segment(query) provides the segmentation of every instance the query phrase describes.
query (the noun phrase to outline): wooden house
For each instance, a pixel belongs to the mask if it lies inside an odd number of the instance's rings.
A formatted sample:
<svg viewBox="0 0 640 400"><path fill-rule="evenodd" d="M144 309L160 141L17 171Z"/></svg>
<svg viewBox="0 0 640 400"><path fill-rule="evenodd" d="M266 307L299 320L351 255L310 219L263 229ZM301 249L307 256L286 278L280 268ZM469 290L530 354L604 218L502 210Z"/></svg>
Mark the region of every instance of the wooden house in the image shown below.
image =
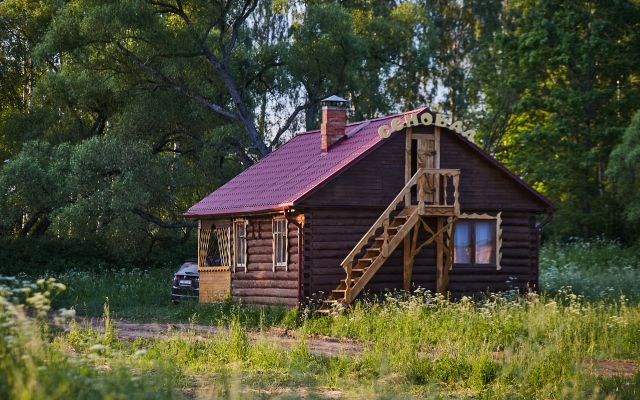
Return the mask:
<svg viewBox="0 0 640 400"><path fill-rule="evenodd" d="M538 290L538 229L551 219L555 205L473 143L426 108L349 124L345 124L345 107L324 106L320 130L302 132L190 208L183 216L199 220L199 240L200 302L211 302L227 291L244 303L296 305L314 296L325 296L324 311L339 303L348 304L363 292L376 293L386 289L409 290L417 286L456 297L482 292L510 290L513 286ZM546 214L546 220L539 225L535 221L539 214Z"/></svg>

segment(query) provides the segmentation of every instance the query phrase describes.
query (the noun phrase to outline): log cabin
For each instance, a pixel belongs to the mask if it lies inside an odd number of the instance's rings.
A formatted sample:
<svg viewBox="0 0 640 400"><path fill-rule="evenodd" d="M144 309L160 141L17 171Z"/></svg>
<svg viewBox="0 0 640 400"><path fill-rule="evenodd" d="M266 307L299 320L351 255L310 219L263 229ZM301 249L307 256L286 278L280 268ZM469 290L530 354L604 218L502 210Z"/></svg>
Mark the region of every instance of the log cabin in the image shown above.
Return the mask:
<svg viewBox="0 0 640 400"><path fill-rule="evenodd" d="M300 133L190 208L181 216L198 220L198 270L200 274L200 302L212 302L227 294L244 303L296 306L318 296L323 302L320 311L329 312L339 304L347 306L364 293L374 294L387 290L411 290L417 287L455 297L511 289L538 290L539 229L550 220L557 206L451 126L436 120L443 118L427 108L353 123L346 124L346 108L338 102L323 106L321 129Z"/></svg>

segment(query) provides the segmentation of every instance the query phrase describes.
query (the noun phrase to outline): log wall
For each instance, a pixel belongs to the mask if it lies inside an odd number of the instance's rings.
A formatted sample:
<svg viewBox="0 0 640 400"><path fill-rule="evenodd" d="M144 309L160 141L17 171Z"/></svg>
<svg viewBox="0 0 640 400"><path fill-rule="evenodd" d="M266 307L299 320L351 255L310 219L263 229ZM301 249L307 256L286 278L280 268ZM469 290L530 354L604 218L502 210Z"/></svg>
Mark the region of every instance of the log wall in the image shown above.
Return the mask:
<svg viewBox="0 0 640 400"><path fill-rule="evenodd" d="M467 210L513 210L545 212L549 206L516 181L500 168L487 160L477 152L464 143L465 139L455 132L451 132L446 129L441 129L440 164L442 169L460 169L459 200L461 207ZM448 197L452 200L453 188L449 187Z"/></svg>
<svg viewBox="0 0 640 400"><path fill-rule="evenodd" d="M386 140L384 145L376 149L300 203L304 206L354 206L381 207L385 209L402 189L405 185L404 180L404 164L405 142L404 135L396 135Z"/></svg>
<svg viewBox="0 0 640 400"><path fill-rule="evenodd" d="M366 209L316 209L306 210L304 232L305 237L304 286L304 296L318 299L326 297L346 275L340 264L348 253L357 243L384 210ZM483 292L506 291L517 287L524 291L528 287L538 290L537 263L537 248L535 222L535 214L530 212L502 211L502 267L499 271L494 267L482 267L464 268L454 266L449 273L449 282L447 289L455 299L466 295L478 295ZM401 244L389 258L367 285L363 293L380 294L386 289L401 290L403 285L403 247ZM421 287L435 293L436 289L436 243L427 246L415 257L412 279L412 287ZM427 240L431 236L421 228L418 240L418 244ZM428 219L431 228L435 230L436 218ZM498 211L487 211L491 215L496 215Z"/></svg>
<svg viewBox="0 0 640 400"><path fill-rule="evenodd" d="M326 297L347 275L339 264L404 186L405 136L402 132L388 139L385 143L303 201L300 205L305 205L305 228L304 297ZM538 249L534 215L548 211L548 205L517 182L503 170L484 158L466 144L458 134L442 128L440 146L440 167L444 169L461 169L459 186L461 213L475 213L495 215L502 211L502 269L497 271L495 267L452 268L447 289L455 297L489 291L505 291L516 287L526 290L526 286L538 290ZM364 292L379 293L386 288L401 290L403 280L403 247L401 244L367 285ZM436 244L432 243L424 248L415 258L412 284L436 292ZM414 133L433 133L433 127L413 127ZM448 198L453 200L453 186L450 181ZM421 229L420 240L425 241L429 235ZM436 220L432 219L431 226L435 229Z"/></svg>
<svg viewBox="0 0 640 400"><path fill-rule="evenodd" d="M232 292L234 298L244 303L271 305L280 304L293 307L297 304L298 290L297 284L298 274L298 228L293 224L288 222L288 272L284 266L278 266L273 272L273 250L272 217L247 217L249 222L247 228L247 271L245 272L243 267L239 267L231 274ZM298 222L303 221L304 215L300 214L295 217Z"/></svg>
<svg viewBox="0 0 640 400"><path fill-rule="evenodd" d="M461 207L469 211L478 210L506 209L533 211L544 213L549 206L517 182L500 168L487 160L463 142L465 139L458 134L447 129L441 129L440 152L440 169L460 169L459 200ZM405 150L405 136L404 131L391 137L382 145L301 202L300 206L321 207L361 206L386 208L404 186ZM434 133L433 127L418 126L412 128L414 133ZM448 200L453 201L453 184L449 182Z"/></svg>

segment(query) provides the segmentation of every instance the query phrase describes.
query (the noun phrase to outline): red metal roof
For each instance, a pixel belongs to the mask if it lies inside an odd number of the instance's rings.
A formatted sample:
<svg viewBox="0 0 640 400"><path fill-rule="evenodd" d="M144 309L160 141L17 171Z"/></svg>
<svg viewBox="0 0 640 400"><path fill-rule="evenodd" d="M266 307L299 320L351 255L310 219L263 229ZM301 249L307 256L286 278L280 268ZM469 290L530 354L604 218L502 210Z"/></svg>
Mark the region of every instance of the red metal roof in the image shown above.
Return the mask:
<svg viewBox="0 0 640 400"><path fill-rule="evenodd" d="M420 114L428 110L424 108L418 110L350 124L346 128L346 138L334 143L326 153L321 153L321 138L319 130L300 133L274 151L190 208L181 216L185 217L208 216L276 210L294 206L317 189L331 180L381 144L385 140L378 135L378 128L383 125L389 125L392 119L405 114L418 112ZM528 185L505 167L476 146L472 148L484 154L488 159L515 178L536 195L556 209L555 205Z"/></svg>

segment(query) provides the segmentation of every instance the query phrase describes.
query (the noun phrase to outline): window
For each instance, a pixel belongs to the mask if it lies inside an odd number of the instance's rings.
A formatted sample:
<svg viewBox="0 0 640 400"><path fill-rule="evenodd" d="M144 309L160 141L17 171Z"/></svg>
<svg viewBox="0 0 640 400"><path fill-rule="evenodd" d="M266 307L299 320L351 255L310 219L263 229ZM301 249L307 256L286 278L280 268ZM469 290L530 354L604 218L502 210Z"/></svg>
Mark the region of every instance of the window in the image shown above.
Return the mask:
<svg viewBox="0 0 640 400"><path fill-rule="evenodd" d="M465 264L474 266L479 265L492 266L496 265L496 240L497 238L496 229L498 218L487 216L481 219L462 219L457 222L454 237L454 264Z"/></svg>
<svg viewBox="0 0 640 400"><path fill-rule="evenodd" d="M236 268L239 267L244 267L246 273L247 269L247 252L246 231L247 221L242 220L234 222L235 234L235 244L234 248L235 264Z"/></svg>
<svg viewBox="0 0 640 400"><path fill-rule="evenodd" d="M287 266L287 221L284 219L273 219L273 253L274 271L276 266Z"/></svg>

